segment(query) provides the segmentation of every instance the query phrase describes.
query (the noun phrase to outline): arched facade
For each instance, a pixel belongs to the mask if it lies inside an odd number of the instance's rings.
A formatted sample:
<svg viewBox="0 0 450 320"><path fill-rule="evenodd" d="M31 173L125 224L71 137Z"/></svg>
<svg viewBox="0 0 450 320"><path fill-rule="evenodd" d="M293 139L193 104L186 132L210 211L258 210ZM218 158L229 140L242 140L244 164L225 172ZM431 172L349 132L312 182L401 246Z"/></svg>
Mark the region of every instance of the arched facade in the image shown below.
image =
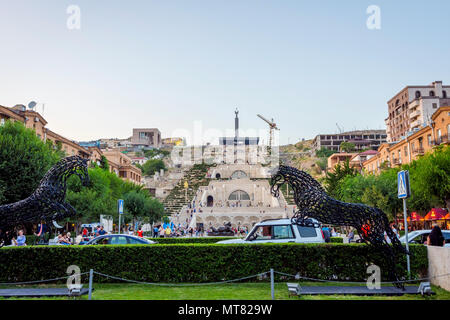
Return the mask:
<svg viewBox="0 0 450 320"><path fill-rule="evenodd" d="M237 170L233 172L231 176L231 179L238 179L247 178L247 174L243 171L241 170Z"/></svg>
<svg viewBox="0 0 450 320"><path fill-rule="evenodd" d="M229 195L228 200L233 201L246 201L250 200L250 197L248 193L242 190L238 190L234 191Z"/></svg>

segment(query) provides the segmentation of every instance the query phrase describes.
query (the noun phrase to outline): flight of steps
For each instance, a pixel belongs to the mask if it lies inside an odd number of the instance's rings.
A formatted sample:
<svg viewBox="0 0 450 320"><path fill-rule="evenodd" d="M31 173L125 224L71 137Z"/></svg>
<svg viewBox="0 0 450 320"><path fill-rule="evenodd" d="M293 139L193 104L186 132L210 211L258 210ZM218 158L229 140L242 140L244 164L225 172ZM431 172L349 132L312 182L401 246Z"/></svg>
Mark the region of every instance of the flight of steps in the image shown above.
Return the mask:
<svg viewBox="0 0 450 320"><path fill-rule="evenodd" d="M179 181L171 191L169 195L164 199L163 203L165 208L166 215L170 216L170 215L179 213L182 207L191 201L195 195L197 191L200 186L205 186L209 184L209 180L206 176L208 170L212 165L201 164L199 165L195 165L185 173L184 177ZM184 184L186 180L189 185L187 193L187 202L186 200Z"/></svg>
<svg viewBox="0 0 450 320"><path fill-rule="evenodd" d="M289 195L287 192L287 184L284 184L280 189L284 198L288 205L296 205L296 204L294 200L294 194L292 193L292 189L293 188L289 187Z"/></svg>

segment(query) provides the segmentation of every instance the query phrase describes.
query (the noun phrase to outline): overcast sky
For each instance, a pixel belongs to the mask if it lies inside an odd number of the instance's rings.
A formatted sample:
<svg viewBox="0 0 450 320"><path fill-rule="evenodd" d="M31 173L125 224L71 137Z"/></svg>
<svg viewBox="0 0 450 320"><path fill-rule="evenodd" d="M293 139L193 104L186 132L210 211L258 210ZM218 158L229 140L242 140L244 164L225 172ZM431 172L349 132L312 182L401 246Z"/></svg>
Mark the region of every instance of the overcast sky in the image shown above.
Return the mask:
<svg viewBox="0 0 450 320"><path fill-rule="evenodd" d="M380 1L376 0L334 1L277 1L255 0L161 1L0 0L0 105L28 104L32 99L38 102L37 111L42 113L42 103L49 128L70 139L87 140L110 137L127 138L134 128L158 127L165 138L181 132L193 135L206 135L205 131L223 133L234 126L234 109L239 107L242 129L262 130L261 138L267 140L266 124L256 116L257 112L274 120L280 127L280 140L282 144L304 138L312 138L318 133L337 133L336 123L345 130L362 129L385 129L384 120L387 115L387 100L408 84L423 85L439 79L450 85L450 1ZM369 15L365 12L370 5L377 5L381 11L381 29L369 30L366 24ZM68 5L78 5L81 12L80 29L68 29Z"/></svg>

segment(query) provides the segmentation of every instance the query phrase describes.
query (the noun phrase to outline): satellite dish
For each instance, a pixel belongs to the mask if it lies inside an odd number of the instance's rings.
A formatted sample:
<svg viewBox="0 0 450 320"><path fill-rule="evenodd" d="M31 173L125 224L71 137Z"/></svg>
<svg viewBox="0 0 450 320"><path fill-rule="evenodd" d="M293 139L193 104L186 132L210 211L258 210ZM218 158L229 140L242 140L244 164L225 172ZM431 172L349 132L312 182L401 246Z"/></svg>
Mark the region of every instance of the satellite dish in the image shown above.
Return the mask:
<svg viewBox="0 0 450 320"><path fill-rule="evenodd" d="M33 109L37 104L35 101L31 101L28 105L29 110L30 109Z"/></svg>

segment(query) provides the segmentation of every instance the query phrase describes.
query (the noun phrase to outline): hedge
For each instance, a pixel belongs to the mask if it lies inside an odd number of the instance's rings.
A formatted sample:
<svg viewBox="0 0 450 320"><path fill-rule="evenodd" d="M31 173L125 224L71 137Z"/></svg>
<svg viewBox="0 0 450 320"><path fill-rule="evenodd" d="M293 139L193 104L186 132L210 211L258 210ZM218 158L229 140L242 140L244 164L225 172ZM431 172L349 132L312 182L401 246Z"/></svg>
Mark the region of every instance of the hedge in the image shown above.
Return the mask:
<svg viewBox="0 0 450 320"><path fill-rule="evenodd" d="M343 243L343 238L341 237L331 237L330 240L331 238L331 243Z"/></svg>
<svg viewBox="0 0 450 320"><path fill-rule="evenodd" d="M151 238L149 237L148 239L156 242L159 244L176 244L195 243L199 243L208 244L216 243L219 241L233 239L238 239L238 237L191 237L175 238L177 237L171 238Z"/></svg>
<svg viewBox="0 0 450 320"><path fill-rule="evenodd" d="M98 272L134 280L156 282L210 282L234 279L268 271L271 267L281 272L322 279L357 281L365 281L367 266L374 263L381 267L383 280L387 280L387 269L381 255L365 244L263 244L259 245L193 244L162 244L158 245L54 246L6 247L0 249L0 282L13 282L39 280L54 278L66 275L67 266L78 265L83 273L92 268ZM412 276L426 275L428 266L426 246L418 245L411 245L410 249L413 254L411 261ZM406 257L401 255L397 267L399 275L405 275ZM95 282L116 282L111 279L95 276Z"/></svg>

